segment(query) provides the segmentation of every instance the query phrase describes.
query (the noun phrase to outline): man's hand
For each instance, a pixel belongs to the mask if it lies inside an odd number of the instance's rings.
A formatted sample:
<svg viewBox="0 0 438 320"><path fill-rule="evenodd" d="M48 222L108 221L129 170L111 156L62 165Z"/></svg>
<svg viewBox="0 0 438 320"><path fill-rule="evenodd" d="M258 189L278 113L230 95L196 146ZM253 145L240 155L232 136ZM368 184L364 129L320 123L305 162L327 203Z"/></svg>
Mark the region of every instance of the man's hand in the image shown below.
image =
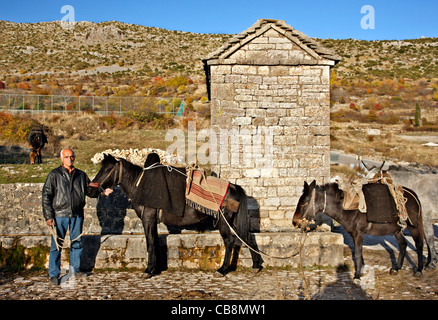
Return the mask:
<svg viewBox="0 0 438 320"><path fill-rule="evenodd" d="M105 196L109 196L113 191L112 189L108 188L104 190L104 194Z"/></svg>
<svg viewBox="0 0 438 320"><path fill-rule="evenodd" d="M48 219L50 220L46 220L46 224L49 226L54 226L55 224L54 219Z"/></svg>

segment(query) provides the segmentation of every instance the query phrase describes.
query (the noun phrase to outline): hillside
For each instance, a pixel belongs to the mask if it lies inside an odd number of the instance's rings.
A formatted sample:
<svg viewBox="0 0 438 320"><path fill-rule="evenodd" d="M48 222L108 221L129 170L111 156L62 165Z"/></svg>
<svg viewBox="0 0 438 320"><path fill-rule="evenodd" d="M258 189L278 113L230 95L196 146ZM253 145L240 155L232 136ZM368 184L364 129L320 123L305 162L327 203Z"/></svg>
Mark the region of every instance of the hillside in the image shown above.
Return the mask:
<svg viewBox="0 0 438 320"><path fill-rule="evenodd" d="M377 41L368 41L348 39L344 40L332 40L330 39L320 40L324 46L334 49L343 59L336 67L338 75L345 79L354 80L376 80L391 79L395 78L400 79L408 79L412 80L438 78L438 38L426 38L422 39L417 39L397 41L393 40Z"/></svg>
<svg viewBox="0 0 438 320"><path fill-rule="evenodd" d="M219 35L197 34L122 23L114 21L98 23L84 22L77 22L73 28L63 28L60 22L24 23L14 23L0 20L0 53L3 61L0 67L0 74L7 75L22 73L42 74L49 73L71 73L79 70L82 75L87 70L89 74L100 72L103 73L110 68L93 70L98 67L115 66L117 71L129 70L134 71L140 76L149 72L164 73L168 71L179 71L188 74L198 73L202 70L200 58L213 50L229 37L228 35Z"/></svg>
<svg viewBox="0 0 438 320"><path fill-rule="evenodd" d="M231 35L223 34L199 34L128 24L114 21L101 23L79 22L71 28L63 28L59 21L28 24L0 21L0 93L52 95L139 96L183 97L191 113L175 121L172 117L144 114L140 109L120 117L109 116L105 118L96 117L97 127L107 122L109 132L120 131L127 135L131 130L144 129L150 130L165 129L173 125L186 126L188 120L196 117L199 122L208 123L209 109L206 96L205 78L201 59L221 46ZM324 46L334 49L342 58L341 62L333 68L330 81L331 87L331 148L354 154L359 146L363 155L373 156L377 159L395 159L437 166L436 148L424 146L425 142L435 141L438 129L438 38L428 38L398 41L375 41L318 39ZM16 144L25 145L23 138L31 123L26 124L23 119L8 120L5 114L0 113L0 122L4 130L0 131L0 144ZM81 144L88 139L95 139L85 129L77 126L67 132L54 127L55 118L37 120L50 127L62 146ZM407 135L423 135L423 140L405 140ZM376 129L379 135L370 134L368 129ZM421 114L414 120L417 108ZM15 127L18 122L24 127Z"/></svg>
<svg viewBox="0 0 438 320"><path fill-rule="evenodd" d="M112 81L109 85L132 85L139 86L139 82L149 81L153 77L164 77L181 73L196 80L204 77L201 58L214 51L232 35L224 34L200 34L162 29L113 21L100 23L78 22L71 28L64 28L59 21L35 23L16 23L0 20L0 79L15 88L13 84L31 78L46 85L46 92L62 94L60 87L68 92L69 86L80 80L84 86L82 94L111 94L91 85L97 79L101 83ZM407 78L412 80L438 78L438 38L429 38L399 41L375 41L318 39L322 44L335 50L344 59L334 69L339 77L352 81L363 80L370 81L397 78Z"/></svg>

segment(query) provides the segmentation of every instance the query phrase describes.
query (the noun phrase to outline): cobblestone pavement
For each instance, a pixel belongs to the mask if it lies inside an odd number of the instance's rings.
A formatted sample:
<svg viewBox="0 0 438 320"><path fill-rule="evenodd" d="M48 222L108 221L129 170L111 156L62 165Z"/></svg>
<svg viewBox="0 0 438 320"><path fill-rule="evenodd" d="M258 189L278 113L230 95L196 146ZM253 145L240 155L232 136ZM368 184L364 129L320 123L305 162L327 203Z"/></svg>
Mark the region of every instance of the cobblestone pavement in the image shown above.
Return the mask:
<svg viewBox="0 0 438 320"><path fill-rule="evenodd" d="M353 270L350 250L346 249L345 253L346 267L336 269L319 267L300 270L265 269L258 273L245 269L238 270L223 277L218 277L213 271L169 270L150 279L144 279L142 271L97 271L84 278L71 279L59 286L50 285L46 272L29 272L22 274L2 274L0 280L0 299L5 300L129 300L135 299L162 300L223 300L278 300L301 299L383 299L438 300L438 271L423 271L423 278L415 278L409 263L395 277L389 274L391 262L387 253L373 250L365 251L365 257L368 268L360 283L353 282Z"/></svg>

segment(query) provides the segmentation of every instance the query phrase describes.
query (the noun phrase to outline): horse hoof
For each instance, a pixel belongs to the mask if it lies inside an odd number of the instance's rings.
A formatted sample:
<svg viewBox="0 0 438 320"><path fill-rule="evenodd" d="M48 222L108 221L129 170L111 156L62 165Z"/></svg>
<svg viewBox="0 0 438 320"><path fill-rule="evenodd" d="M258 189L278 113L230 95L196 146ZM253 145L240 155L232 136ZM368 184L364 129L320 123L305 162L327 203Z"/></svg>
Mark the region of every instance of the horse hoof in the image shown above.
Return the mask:
<svg viewBox="0 0 438 320"><path fill-rule="evenodd" d="M152 278L153 276L154 275L146 272L143 274L143 278L147 280L148 279Z"/></svg>
<svg viewBox="0 0 438 320"><path fill-rule="evenodd" d="M393 275L397 275L398 274L398 270L393 268L390 269L390 274Z"/></svg>
<svg viewBox="0 0 438 320"><path fill-rule="evenodd" d="M353 282L355 285L360 285L361 281L360 278L355 278L354 277Z"/></svg>
<svg viewBox="0 0 438 320"><path fill-rule="evenodd" d="M214 274L214 278L220 278L225 277L226 274L223 273L219 271L216 271Z"/></svg>
<svg viewBox="0 0 438 320"><path fill-rule="evenodd" d="M252 268L251 272L256 274L262 271L263 270L263 266L259 266L261 267L256 267Z"/></svg>
<svg viewBox="0 0 438 320"><path fill-rule="evenodd" d="M420 271L415 271L414 274L415 277L420 278L423 276L422 272Z"/></svg>
<svg viewBox="0 0 438 320"><path fill-rule="evenodd" d="M435 269L437 268L435 264L430 264L426 266L425 266L424 270L429 271L437 270Z"/></svg>
<svg viewBox="0 0 438 320"><path fill-rule="evenodd" d="M254 273L260 273L263 269L263 267L259 267L257 268L253 268L252 271Z"/></svg>

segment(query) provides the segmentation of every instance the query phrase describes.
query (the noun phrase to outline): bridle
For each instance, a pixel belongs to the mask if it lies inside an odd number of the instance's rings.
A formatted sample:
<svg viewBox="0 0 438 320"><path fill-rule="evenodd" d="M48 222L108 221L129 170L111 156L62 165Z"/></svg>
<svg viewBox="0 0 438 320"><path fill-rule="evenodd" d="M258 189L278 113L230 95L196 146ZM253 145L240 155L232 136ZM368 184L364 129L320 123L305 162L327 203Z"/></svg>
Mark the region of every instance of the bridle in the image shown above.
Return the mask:
<svg viewBox="0 0 438 320"><path fill-rule="evenodd" d="M118 164L118 171L119 169L118 176L118 180L113 182L115 183L113 185L119 184L122 180L123 166L122 162L119 160L118 162L110 171L100 183L98 183L96 182L88 184L92 187L96 187L103 191L103 187L102 186L112 175L116 169Z"/></svg>
<svg viewBox="0 0 438 320"><path fill-rule="evenodd" d="M307 214L309 213L311 205L313 208L313 217L317 214L316 209L315 201L316 197L316 191L315 187L312 191L311 197L309 201L309 204L306 209L302 217L305 218L306 218ZM324 202L323 209L322 213L325 214L327 206L327 193L325 189L324 191Z"/></svg>

